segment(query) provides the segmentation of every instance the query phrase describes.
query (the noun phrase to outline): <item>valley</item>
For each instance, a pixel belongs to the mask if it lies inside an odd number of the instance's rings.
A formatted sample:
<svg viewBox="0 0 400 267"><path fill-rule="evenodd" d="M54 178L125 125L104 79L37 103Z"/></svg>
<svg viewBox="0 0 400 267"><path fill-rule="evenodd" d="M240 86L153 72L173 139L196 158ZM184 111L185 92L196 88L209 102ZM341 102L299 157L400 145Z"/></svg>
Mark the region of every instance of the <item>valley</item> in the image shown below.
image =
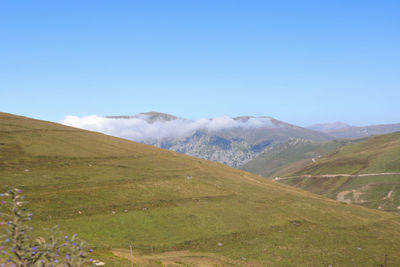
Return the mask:
<svg viewBox="0 0 400 267"><path fill-rule="evenodd" d="M321 194L340 201L362 205L370 208L400 213L400 201L399 197L400 189L400 133L391 133L393 134L379 135L340 147L338 150L316 160L294 169L275 178L275 180L283 183L302 188L313 193Z"/></svg>

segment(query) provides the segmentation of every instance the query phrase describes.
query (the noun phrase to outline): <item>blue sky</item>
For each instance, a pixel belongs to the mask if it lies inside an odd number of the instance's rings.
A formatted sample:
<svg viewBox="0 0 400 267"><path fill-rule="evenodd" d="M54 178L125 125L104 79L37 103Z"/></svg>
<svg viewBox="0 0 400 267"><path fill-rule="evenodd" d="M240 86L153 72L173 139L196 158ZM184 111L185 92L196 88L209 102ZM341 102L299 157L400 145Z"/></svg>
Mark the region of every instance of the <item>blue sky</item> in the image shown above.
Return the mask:
<svg viewBox="0 0 400 267"><path fill-rule="evenodd" d="M400 1L339 1L195 1L89 1L0 1L0 111L18 114L51 121L59 121L67 115L131 115L146 111L159 111L194 119L219 116L264 115L303 126L319 122L343 121L355 125L400 123Z"/></svg>

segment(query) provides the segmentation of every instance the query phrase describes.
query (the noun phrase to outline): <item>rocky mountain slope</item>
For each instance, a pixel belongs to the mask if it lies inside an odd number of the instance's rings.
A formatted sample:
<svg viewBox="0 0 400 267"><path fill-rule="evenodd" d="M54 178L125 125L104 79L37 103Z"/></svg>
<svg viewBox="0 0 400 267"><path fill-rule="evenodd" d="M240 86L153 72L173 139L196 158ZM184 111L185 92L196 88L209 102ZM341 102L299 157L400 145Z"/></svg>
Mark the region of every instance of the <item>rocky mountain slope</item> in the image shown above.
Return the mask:
<svg viewBox="0 0 400 267"><path fill-rule="evenodd" d="M154 112L142 113L135 116L113 116L108 118L116 120L134 120L141 119L152 125L161 125L160 130L164 130L169 127L173 127L192 128L181 134L172 134L161 137L158 136L146 138L137 141L197 157L222 163L234 167L238 167L253 159L265 150L286 142L290 139L295 138L316 141L323 141L331 139L329 135L300 127L283 122L270 117L254 117L246 116L233 118L225 117L220 118L204 119L200 121L194 121L167 114Z"/></svg>

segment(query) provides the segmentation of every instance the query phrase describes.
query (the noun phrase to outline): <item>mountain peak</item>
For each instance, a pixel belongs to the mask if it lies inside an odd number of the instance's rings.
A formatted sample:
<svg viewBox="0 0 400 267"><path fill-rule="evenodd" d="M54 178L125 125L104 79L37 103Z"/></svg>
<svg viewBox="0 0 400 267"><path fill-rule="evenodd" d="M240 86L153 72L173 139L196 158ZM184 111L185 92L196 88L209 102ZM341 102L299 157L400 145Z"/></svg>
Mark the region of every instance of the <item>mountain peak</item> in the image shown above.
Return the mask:
<svg viewBox="0 0 400 267"><path fill-rule="evenodd" d="M149 122L152 123L156 121L170 121L178 119L179 118L175 116L170 114L157 112L151 111L153 112L145 112L135 115L136 118L140 118L144 119Z"/></svg>
<svg viewBox="0 0 400 267"><path fill-rule="evenodd" d="M105 116L105 118L116 119L133 119L138 118L143 119L150 123L152 123L158 121L171 121L179 118L175 116L170 114L157 112L143 112L141 113L134 115L136 116L125 115L109 116Z"/></svg>
<svg viewBox="0 0 400 267"><path fill-rule="evenodd" d="M259 117L253 116L240 116L238 117L234 117L233 119L237 121L246 122L250 119L254 119L259 118L272 120L274 118L272 118L268 116L257 116Z"/></svg>

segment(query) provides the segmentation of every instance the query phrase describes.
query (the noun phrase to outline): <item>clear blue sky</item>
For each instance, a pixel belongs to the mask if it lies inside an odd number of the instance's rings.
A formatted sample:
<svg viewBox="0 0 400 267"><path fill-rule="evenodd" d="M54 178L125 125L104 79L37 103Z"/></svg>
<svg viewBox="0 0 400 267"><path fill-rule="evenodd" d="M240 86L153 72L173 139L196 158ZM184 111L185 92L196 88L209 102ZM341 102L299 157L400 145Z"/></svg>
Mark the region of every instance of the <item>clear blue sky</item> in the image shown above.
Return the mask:
<svg viewBox="0 0 400 267"><path fill-rule="evenodd" d="M340 120L355 125L400 122L400 1L339 0L315 1L221 1L217 0L153 1L0 1L0 111L59 122L66 115L123 115L149 111L159 111L193 119L218 116L265 115L300 125Z"/></svg>

